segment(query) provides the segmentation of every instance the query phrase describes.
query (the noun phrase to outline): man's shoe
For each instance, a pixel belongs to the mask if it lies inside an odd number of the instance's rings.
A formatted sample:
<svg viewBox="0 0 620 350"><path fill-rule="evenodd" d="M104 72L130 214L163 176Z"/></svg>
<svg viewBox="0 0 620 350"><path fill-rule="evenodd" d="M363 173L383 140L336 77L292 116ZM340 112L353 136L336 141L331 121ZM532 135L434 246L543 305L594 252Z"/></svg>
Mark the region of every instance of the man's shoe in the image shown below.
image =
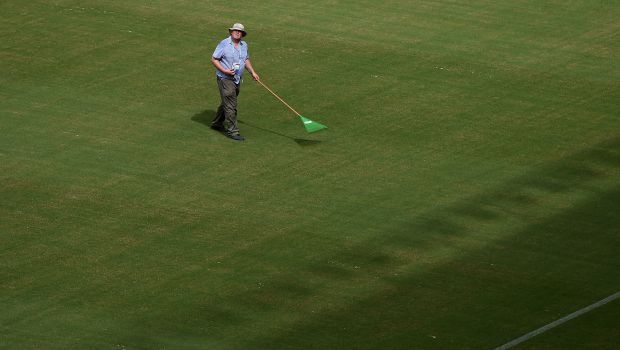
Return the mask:
<svg viewBox="0 0 620 350"><path fill-rule="evenodd" d="M211 129L222 132L226 131L225 130L224 126L220 125L213 125L212 123L211 128Z"/></svg>
<svg viewBox="0 0 620 350"><path fill-rule="evenodd" d="M244 141L245 139L245 138L238 134L234 134L236 135L228 135L228 137L234 140L239 141Z"/></svg>

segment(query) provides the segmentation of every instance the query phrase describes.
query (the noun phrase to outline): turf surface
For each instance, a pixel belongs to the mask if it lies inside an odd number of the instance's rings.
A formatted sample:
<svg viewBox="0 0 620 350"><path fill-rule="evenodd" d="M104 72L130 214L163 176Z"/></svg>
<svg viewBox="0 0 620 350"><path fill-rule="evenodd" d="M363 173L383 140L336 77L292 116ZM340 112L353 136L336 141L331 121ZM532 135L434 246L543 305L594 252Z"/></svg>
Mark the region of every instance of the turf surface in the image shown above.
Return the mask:
<svg viewBox="0 0 620 350"><path fill-rule="evenodd" d="M0 2L0 334L0 348L13 349L380 349L492 349L620 290L620 65L620 4L616 1L313 1L245 1L242 9L216 1L56 1ZM265 82L306 117L327 125L329 130L307 135L297 117L248 77L242 87L239 111L241 132L248 140L237 144L207 127L219 100L209 56L234 21L246 24L253 64ZM619 342L618 300L520 345L523 349L614 348Z"/></svg>

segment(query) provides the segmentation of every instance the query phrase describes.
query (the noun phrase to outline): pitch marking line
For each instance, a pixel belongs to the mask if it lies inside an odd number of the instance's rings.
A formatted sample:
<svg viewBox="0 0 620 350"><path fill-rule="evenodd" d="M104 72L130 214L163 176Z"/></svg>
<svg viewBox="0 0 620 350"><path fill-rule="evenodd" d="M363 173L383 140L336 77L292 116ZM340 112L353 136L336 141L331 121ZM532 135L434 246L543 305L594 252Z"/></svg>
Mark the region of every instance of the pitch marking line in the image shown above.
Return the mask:
<svg viewBox="0 0 620 350"><path fill-rule="evenodd" d="M597 308L602 306L616 299L620 298L620 291L612 295L595 303L581 309L557 320L533 331L511 341L501 346L496 348L495 350L504 350L509 349L527 340L545 332L559 325L577 317Z"/></svg>

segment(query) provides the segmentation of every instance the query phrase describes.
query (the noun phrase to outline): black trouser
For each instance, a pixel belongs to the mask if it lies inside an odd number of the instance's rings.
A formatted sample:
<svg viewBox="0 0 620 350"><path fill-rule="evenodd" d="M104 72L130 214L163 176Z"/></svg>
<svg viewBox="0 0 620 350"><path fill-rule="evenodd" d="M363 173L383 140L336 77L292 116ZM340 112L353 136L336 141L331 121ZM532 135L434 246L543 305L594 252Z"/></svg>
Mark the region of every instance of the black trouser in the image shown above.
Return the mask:
<svg viewBox="0 0 620 350"><path fill-rule="evenodd" d="M237 123L237 97L239 94L239 86L232 80L217 77L217 82L221 98L221 103L218 108L216 115L211 124L215 126L223 126L225 121L227 122L226 130L229 135L238 135L239 131Z"/></svg>

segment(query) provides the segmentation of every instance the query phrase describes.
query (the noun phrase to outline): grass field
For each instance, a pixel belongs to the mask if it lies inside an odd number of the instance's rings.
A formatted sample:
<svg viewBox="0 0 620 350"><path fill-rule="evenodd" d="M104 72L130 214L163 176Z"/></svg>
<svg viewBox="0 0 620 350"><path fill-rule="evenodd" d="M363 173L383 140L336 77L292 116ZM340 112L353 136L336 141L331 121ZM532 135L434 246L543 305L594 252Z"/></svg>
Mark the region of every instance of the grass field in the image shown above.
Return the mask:
<svg viewBox="0 0 620 350"><path fill-rule="evenodd" d="M620 1L612 0L527 0L247 1L237 3L180 0L80 1L0 1L0 349L492 349L620 291ZM220 101L209 56L234 22L245 23L252 61L263 81L305 116L328 126L328 130L307 135L297 117L247 76L240 92L239 120L244 142L235 142L207 127ZM616 349L620 342L619 299L521 344L518 349Z"/></svg>

